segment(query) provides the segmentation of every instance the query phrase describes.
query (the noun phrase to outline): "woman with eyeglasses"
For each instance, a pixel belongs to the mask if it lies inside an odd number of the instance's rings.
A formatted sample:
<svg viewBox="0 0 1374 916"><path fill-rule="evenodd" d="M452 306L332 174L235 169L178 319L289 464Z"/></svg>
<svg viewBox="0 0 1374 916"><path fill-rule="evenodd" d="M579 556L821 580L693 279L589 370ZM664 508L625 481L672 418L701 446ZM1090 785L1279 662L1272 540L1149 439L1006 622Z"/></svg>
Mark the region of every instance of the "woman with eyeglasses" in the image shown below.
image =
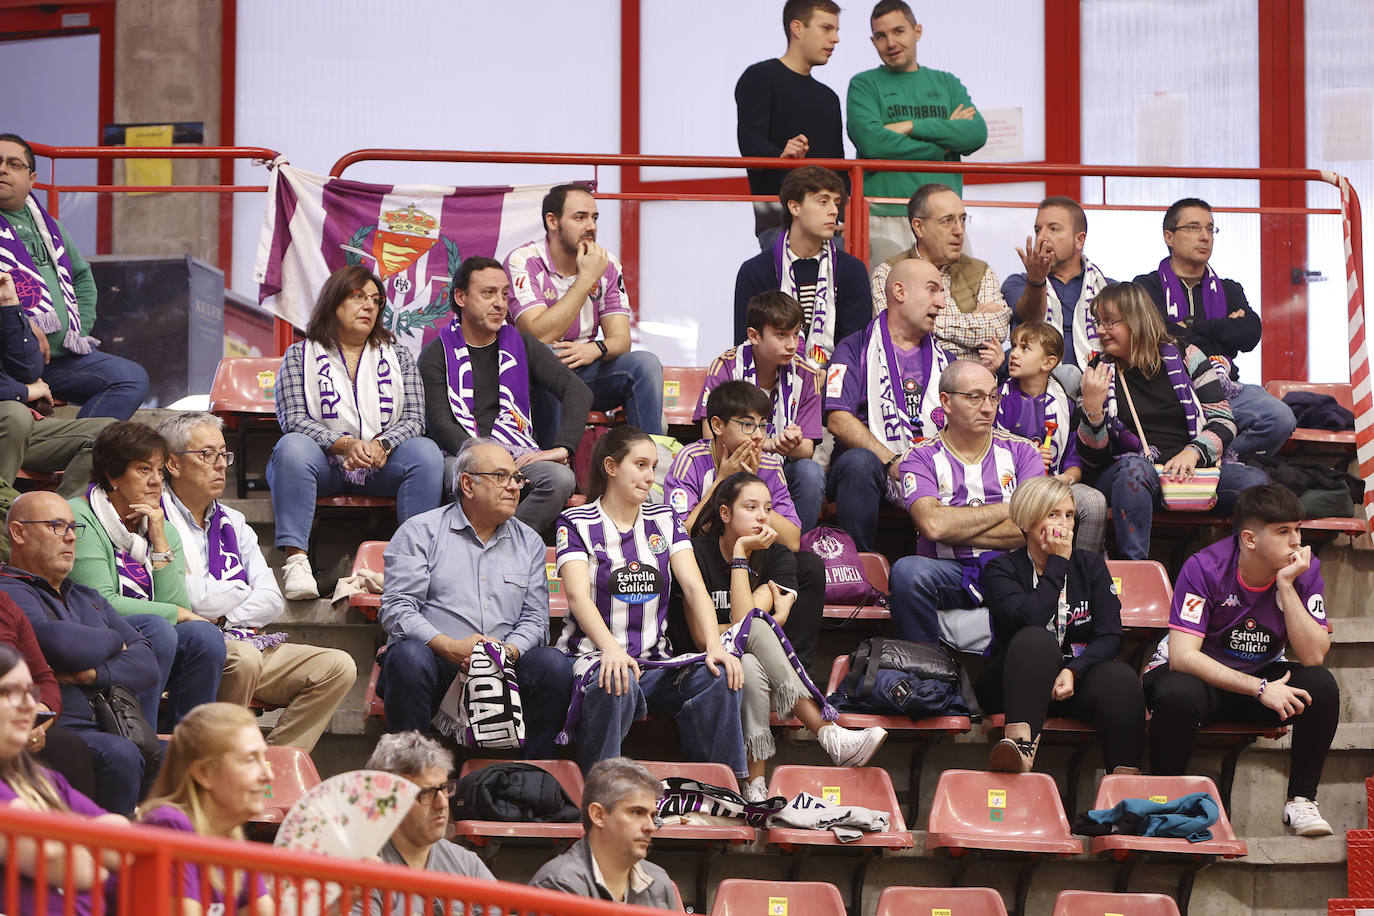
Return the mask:
<svg viewBox="0 0 1374 916"><path fill-rule="evenodd" d="M0 643L0 805L28 810L74 814L101 822L128 824L125 818L107 812L73 788L61 774L37 764L28 751L41 693L20 653L9 644ZM13 849L0 836L0 858L14 863L19 871L18 900L11 900L6 889L0 889L0 908L7 912L60 914L66 912L65 889L69 880L74 891L71 912L84 916L92 912L91 894L102 886L108 869L118 868L120 853L108 850L96 856L87 847L50 841L17 840ZM44 887L35 887L34 876L41 864L46 881Z"/></svg>
<svg viewBox="0 0 1374 916"><path fill-rule="evenodd" d="M396 498L398 522L437 507L441 501L443 458L438 446L425 436L425 404L422 380L410 350L399 345L382 320L385 303L382 280L356 264L334 272L322 287L305 333L306 339L287 348L275 381L276 416L284 434L274 449L267 468L276 527L275 545L285 552L283 596L294 601L320 597L307 552L317 497L341 494L361 494Z"/></svg>
<svg viewBox="0 0 1374 916"><path fill-rule="evenodd" d="M215 702L197 708L177 726L166 749L164 761L148 800L142 805L140 821L144 824L234 840L244 840L243 823L262 813L272 774L265 744L253 713L239 705ZM210 866L207 882L202 882L201 865L181 862L174 878L173 892L180 900L179 913L225 913L272 916L276 908L261 875Z"/></svg>
<svg viewBox="0 0 1374 916"><path fill-rule="evenodd" d="M1082 380L1082 411L1078 424L1078 450L1086 469L1097 472L1093 484L1107 496L1119 555L1130 560L1148 557L1153 513L1160 504L1160 473L1190 479L1198 468L1220 467L1215 514L1228 516L1240 490L1269 482L1263 471L1237 462L1230 447L1236 435L1236 424L1214 364L1198 347L1179 344L1167 333L1160 313L1140 286L1124 282L1107 285L1092 302L1092 311L1103 352L1089 363Z"/></svg>
<svg viewBox="0 0 1374 916"><path fill-rule="evenodd" d="M186 562L179 536L161 509L164 464L168 451L164 438L150 427L136 422L117 422L105 428L92 443L92 480L85 495L69 500L77 524L86 526L84 535L77 537L71 579L96 590L149 641L159 664L158 688L138 695L149 724L158 727L160 695L167 692L166 727L171 729L191 708L215 700L227 656L222 633L214 623L192 611L186 585Z"/></svg>

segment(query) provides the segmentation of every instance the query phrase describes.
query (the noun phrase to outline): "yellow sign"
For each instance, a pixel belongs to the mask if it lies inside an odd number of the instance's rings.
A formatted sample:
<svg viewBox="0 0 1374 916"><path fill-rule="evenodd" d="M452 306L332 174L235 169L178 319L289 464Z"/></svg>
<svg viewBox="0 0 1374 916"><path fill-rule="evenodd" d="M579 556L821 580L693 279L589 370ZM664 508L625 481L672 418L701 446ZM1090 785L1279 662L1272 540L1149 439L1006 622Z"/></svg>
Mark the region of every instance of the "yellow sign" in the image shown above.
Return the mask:
<svg viewBox="0 0 1374 916"><path fill-rule="evenodd" d="M831 786L822 788L822 799L825 804L830 805L837 805L841 804L841 787Z"/></svg>
<svg viewBox="0 0 1374 916"><path fill-rule="evenodd" d="M948 908L933 908L931 911L931 916L952 916L952 910Z"/></svg>
<svg viewBox="0 0 1374 916"><path fill-rule="evenodd" d="M1115 592L1119 597L1122 593L1123 589L1121 577L1114 577L1112 578L1112 582Z"/></svg>
<svg viewBox="0 0 1374 916"><path fill-rule="evenodd" d="M554 594L559 591L561 581L557 574L557 567L556 563L546 563L546 575L548 590Z"/></svg>
<svg viewBox="0 0 1374 916"><path fill-rule="evenodd" d="M787 916L788 910L788 897L768 897L768 916Z"/></svg>
<svg viewBox="0 0 1374 916"><path fill-rule="evenodd" d="M665 398L672 397L678 397L680 393L680 382L676 380L668 380L663 382L663 392Z"/></svg>
<svg viewBox="0 0 1374 916"><path fill-rule="evenodd" d="M172 184L172 163L170 159L127 159L125 163L125 185L130 186L164 186ZM125 127L125 147L172 147L173 124ZM131 194L141 194L150 192L131 192Z"/></svg>
<svg viewBox="0 0 1374 916"><path fill-rule="evenodd" d="M1164 795L1153 795L1148 798L1150 802L1158 804L1164 804L1169 801L1168 797Z"/></svg>
<svg viewBox="0 0 1374 916"><path fill-rule="evenodd" d="M1005 789L990 789L988 792L988 808L1007 808L1007 794Z"/></svg>

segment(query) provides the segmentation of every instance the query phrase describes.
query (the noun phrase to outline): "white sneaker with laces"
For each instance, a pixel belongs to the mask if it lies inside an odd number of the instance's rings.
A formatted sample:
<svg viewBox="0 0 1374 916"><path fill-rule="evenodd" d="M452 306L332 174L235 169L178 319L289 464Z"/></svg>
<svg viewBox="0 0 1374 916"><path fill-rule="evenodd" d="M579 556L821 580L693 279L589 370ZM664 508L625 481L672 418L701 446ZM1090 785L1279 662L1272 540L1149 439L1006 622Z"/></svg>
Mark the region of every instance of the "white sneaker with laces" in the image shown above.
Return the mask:
<svg viewBox="0 0 1374 916"><path fill-rule="evenodd" d="M283 595L287 600L306 600L320 598L318 587L307 554L295 554L286 558L283 568Z"/></svg>
<svg viewBox="0 0 1374 916"><path fill-rule="evenodd" d="M755 803L761 803L768 799L767 787L765 778L761 776L753 778L748 780L743 787L742 794L746 802Z"/></svg>
<svg viewBox="0 0 1374 916"><path fill-rule="evenodd" d="M848 767L859 767L867 764L884 742L887 735L886 730L880 727L874 727L858 730L844 728L832 723L822 727L817 734L818 742L837 766Z"/></svg>
<svg viewBox="0 0 1374 916"><path fill-rule="evenodd" d="M1316 801L1301 797L1296 797L1285 804L1283 812L1283 822L1298 836L1311 837L1332 835L1333 831L1328 822L1321 816Z"/></svg>

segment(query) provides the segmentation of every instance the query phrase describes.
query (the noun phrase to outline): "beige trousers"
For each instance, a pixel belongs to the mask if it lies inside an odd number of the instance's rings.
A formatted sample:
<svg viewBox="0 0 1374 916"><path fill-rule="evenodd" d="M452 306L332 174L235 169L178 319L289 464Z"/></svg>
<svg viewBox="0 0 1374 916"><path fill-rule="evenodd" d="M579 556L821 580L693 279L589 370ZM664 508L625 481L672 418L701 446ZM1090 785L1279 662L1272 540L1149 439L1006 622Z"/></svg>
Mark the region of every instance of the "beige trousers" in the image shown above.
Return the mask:
<svg viewBox="0 0 1374 916"><path fill-rule="evenodd" d="M353 685L357 673L354 659L343 650L285 642L264 651L243 640L227 640L225 667L217 700L246 706L252 699L271 706L285 707L278 722L266 738L268 744L296 746L310 752L327 726L334 712Z"/></svg>

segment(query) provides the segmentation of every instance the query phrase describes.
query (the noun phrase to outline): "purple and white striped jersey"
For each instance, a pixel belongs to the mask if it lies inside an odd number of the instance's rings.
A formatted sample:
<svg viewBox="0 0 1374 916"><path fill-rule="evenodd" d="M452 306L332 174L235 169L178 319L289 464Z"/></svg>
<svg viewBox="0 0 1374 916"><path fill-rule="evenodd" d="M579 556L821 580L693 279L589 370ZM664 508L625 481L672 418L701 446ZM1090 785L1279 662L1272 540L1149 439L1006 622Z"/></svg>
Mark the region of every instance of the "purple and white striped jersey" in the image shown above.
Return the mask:
<svg viewBox="0 0 1374 916"><path fill-rule="evenodd" d="M507 256L504 266L510 283L509 304L509 320L514 325L521 312L537 304L552 308L571 288L577 277L560 275L554 269L546 238L541 238L514 249ZM632 315L620 265L614 255L610 255L607 268L561 339L573 341L590 341L598 338L604 316L614 314Z"/></svg>
<svg viewBox="0 0 1374 916"><path fill-rule="evenodd" d="M900 465L904 504L909 513L916 500L933 496L944 506L977 506L1008 501L1019 482L1045 474L1044 465L1038 449L1028 440L994 427L991 433L991 443L977 463L966 464L945 446L943 435L927 439L913 446ZM919 532L917 555L944 559L965 560L976 558L987 549L932 541Z"/></svg>
<svg viewBox="0 0 1374 916"><path fill-rule="evenodd" d="M666 501L684 522L716 477L716 465L711 453L712 439L702 439L684 446L675 456L663 484ZM799 517L789 491L785 475L783 458L775 453L763 452L760 457L757 475L769 488L773 510L782 517L800 527Z"/></svg>
<svg viewBox="0 0 1374 916"><path fill-rule="evenodd" d="M691 550L691 542L673 510L665 505L643 505L631 530L622 534L602 508L600 500L563 511L556 523L556 547L558 568L572 559L587 562L594 604L617 641L633 658L655 660L671 659L673 653L666 634L670 580L669 558L680 550ZM598 651L594 643L577 624L574 614L566 615L556 647L570 657Z"/></svg>

